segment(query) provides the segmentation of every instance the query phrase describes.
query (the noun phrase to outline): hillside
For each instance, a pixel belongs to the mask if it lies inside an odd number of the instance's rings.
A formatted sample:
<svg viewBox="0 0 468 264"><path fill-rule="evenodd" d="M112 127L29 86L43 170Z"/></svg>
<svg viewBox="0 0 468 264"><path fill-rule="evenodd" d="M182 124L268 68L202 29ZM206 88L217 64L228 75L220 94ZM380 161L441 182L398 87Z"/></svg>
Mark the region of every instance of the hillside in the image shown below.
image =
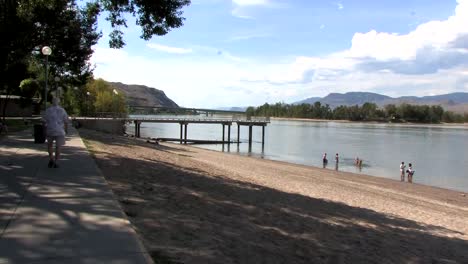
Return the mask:
<svg viewBox="0 0 468 264"><path fill-rule="evenodd" d="M457 112L464 112L468 103L468 93L454 93L441 95L420 97L412 96L406 96L395 98L375 93L363 92L349 92L344 94L336 93L332 93L322 98L318 97L313 97L293 103L294 104L298 104L307 103L312 104L318 101L322 104L327 104L334 108L341 105L349 106L352 105L361 105L367 102L374 103L379 106L383 106L389 104L393 104L398 105L404 103L417 104L440 105L446 109Z"/></svg>
<svg viewBox="0 0 468 264"><path fill-rule="evenodd" d="M160 90L142 85L129 85L118 82L108 82L113 86L120 92L124 93L127 99L127 104L130 106L138 106L161 107L172 107L176 108L180 107L176 103L166 96L164 92Z"/></svg>

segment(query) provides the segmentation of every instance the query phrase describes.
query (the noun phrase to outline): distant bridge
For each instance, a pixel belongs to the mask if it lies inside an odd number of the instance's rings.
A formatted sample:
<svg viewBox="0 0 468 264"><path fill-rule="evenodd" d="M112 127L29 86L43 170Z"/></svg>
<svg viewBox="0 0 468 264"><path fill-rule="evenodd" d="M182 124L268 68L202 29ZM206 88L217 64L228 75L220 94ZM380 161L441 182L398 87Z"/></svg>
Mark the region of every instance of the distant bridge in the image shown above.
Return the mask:
<svg viewBox="0 0 468 264"><path fill-rule="evenodd" d="M222 114L241 114L245 115L247 113L244 111L222 110L213 109L193 108L173 107L151 106L145 106L131 105L128 107L132 110L143 109L150 109L155 110L161 112L165 112L176 113L185 112L183 113L190 112L200 114L206 114L207 116L210 114L212 115L217 113Z"/></svg>

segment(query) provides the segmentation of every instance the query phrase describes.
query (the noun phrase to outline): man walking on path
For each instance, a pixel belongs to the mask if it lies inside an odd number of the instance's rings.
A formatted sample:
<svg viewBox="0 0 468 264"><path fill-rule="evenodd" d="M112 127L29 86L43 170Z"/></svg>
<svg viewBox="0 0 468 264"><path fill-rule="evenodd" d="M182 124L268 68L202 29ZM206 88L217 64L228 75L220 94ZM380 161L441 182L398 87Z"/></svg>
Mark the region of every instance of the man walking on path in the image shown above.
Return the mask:
<svg viewBox="0 0 468 264"><path fill-rule="evenodd" d="M59 99L54 97L52 106L47 109L43 118L46 128L46 134L48 145L49 159L48 168L58 168L57 160L59 160L61 147L65 144L65 135L68 131L68 116L66 112L63 108L59 106ZM55 140L55 158L53 155L53 143Z"/></svg>

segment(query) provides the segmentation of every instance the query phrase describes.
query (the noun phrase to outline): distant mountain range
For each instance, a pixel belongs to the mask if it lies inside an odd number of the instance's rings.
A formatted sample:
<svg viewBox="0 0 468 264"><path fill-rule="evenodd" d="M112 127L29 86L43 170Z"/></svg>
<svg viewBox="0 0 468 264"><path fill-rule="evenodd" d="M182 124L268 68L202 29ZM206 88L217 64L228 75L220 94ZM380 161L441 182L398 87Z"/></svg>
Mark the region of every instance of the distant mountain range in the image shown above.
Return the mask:
<svg viewBox="0 0 468 264"><path fill-rule="evenodd" d="M131 85L125 84L118 82L108 82L113 86L120 92L124 93L127 101L127 105L134 106L164 107L170 107L177 108L179 107L176 103L166 96L164 92L155 88L150 87L142 85Z"/></svg>
<svg viewBox="0 0 468 264"><path fill-rule="evenodd" d="M460 92L441 95L420 97L412 96L406 96L395 98L375 93L363 92L349 92L344 94L338 93L331 93L323 98L317 97L312 97L292 104L300 104L304 103L313 104L318 101L322 104L328 104L332 108L342 105L348 106L355 105L361 105L367 102L374 103L379 106L383 106L389 104L393 104L398 105L404 103L413 104L417 104L440 105L448 109L465 109L465 104L468 104L468 93L464 93Z"/></svg>
<svg viewBox="0 0 468 264"><path fill-rule="evenodd" d="M220 107L215 109L217 110L232 111L238 111L245 112L248 107Z"/></svg>
<svg viewBox="0 0 468 264"><path fill-rule="evenodd" d="M332 108L342 105L348 106L355 105L361 105L367 102L374 103L379 106L383 106L389 104L393 104L398 105L403 103L416 104L441 105L444 109L460 113L468 112L468 93L464 93L460 92L441 95L417 97L415 96L405 96L395 98L375 93L363 92L349 92L344 94L338 93L331 93L323 98L319 97L313 97L293 103L294 104L300 104L304 103L313 104L319 102L324 105L327 104ZM174 101L167 97L163 91L150 87L142 85L130 85L117 82L108 82L119 91L126 94L127 104L135 106L157 106L178 108L179 106ZM248 107L222 107L218 110L241 111L245 111Z"/></svg>

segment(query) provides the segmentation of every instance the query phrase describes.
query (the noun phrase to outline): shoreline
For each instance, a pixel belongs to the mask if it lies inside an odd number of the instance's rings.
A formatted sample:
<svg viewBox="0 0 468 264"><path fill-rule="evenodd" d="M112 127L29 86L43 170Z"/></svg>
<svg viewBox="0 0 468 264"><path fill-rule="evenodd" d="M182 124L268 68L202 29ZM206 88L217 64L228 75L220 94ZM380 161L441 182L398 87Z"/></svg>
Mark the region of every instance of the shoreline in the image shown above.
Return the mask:
<svg viewBox="0 0 468 264"><path fill-rule="evenodd" d="M90 147L98 165L148 250L182 263L287 263L364 263L385 261L395 263L438 261L443 259L458 263L468 262L468 225L468 199L456 191L416 184L409 184L384 178L318 168L302 165L225 153L189 146L166 143L155 145L126 137L108 135L86 130L79 131Z"/></svg>
<svg viewBox="0 0 468 264"><path fill-rule="evenodd" d="M212 149L199 147L195 144L193 145L187 145L187 147L195 148L216 153L222 153L228 155L240 156L260 160L267 160L276 163L286 165L298 166L307 169L307 168L320 170L331 171L344 174L349 177L349 176L360 177L368 177L372 178L388 180L388 181L401 183L398 177L390 178L391 177L380 176L363 173L358 173L347 171L339 170L337 171L333 169L329 168L323 168L319 166L309 165L280 160L265 158L258 155L250 155L242 153L228 152L220 151ZM450 189L450 188L431 185L414 182L409 184L406 180L404 183L412 185L416 185L431 188L438 189L444 191L456 192L460 194L464 194L468 196L468 190L464 190ZM165 142L162 144L167 144L176 147L180 144L170 142ZM329 165L330 167L333 165Z"/></svg>
<svg viewBox="0 0 468 264"><path fill-rule="evenodd" d="M223 152L211 149L198 147L195 145L182 145L170 142L163 142L162 145L167 145L176 148L180 147L205 151L210 152L214 154L221 153L224 155L231 155L235 157L240 156L249 159L254 159L260 162L266 161L281 166L288 166L302 168L306 170L321 171L328 173L339 175L342 177L346 177L346 179L361 180L365 182L372 182L386 185L391 185L400 184L412 186L418 186L416 188L424 189L424 191L445 192L449 193L452 195L464 195L468 197L468 191L452 189L436 186L419 183L414 183L402 182L395 177L395 179L382 176L378 176L362 173L357 173L346 171L337 171L333 169L325 168L318 166L308 165L280 160L269 159L256 156L245 155L240 153L228 152Z"/></svg>
<svg viewBox="0 0 468 264"><path fill-rule="evenodd" d="M388 125L400 127L422 127L447 128L451 128L468 129L468 123L442 123L438 124L424 123L414 123L410 122L400 123L382 122L374 121L358 121L342 120L320 119L296 118L270 117L270 120L287 121L297 121L325 123L329 122L332 123L358 124L367 124L384 125Z"/></svg>
<svg viewBox="0 0 468 264"><path fill-rule="evenodd" d="M382 176L368 174L360 172L360 173L342 170L337 171L331 168L330 161L327 169L319 166L309 165L287 161L272 159L266 157L262 157L259 155L250 155L246 153L227 152L215 150L213 149L200 147L196 144L192 144L194 145L187 145L194 148L202 149L208 151L212 151L216 153L221 153L229 155L240 156L262 160L268 160L277 163L288 165L300 166L306 168L310 168L322 170L333 171L340 173L349 174L358 177L362 176L367 177L382 179L393 181L400 183L399 175L395 176L394 178ZM439 189L448 191L457 192L461 194L466 194L468 197L468 190L455 189L451 189L451 188L432 185L415 182L414 182L410 184L415 185L416 185ZM164 144L170 144L175 147L180 144L169 142L164 142ZM404 182L409 184L407 181L407 176L405 176L406 181Z"/></svg>

